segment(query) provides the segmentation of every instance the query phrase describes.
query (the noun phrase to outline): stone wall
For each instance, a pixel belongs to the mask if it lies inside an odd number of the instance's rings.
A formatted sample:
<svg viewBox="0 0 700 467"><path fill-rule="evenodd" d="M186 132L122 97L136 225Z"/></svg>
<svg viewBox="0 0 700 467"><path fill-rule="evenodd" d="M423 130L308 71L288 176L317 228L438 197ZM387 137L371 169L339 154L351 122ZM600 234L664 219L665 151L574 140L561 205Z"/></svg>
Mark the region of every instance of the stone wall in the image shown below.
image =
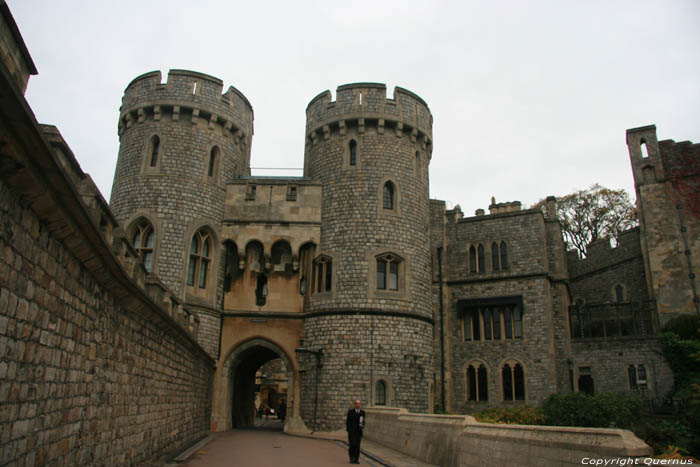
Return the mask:
<svg viewBox="0 0 700 467"><path fill-rule="evenodd" d="M29 465L141 464L158 460L204 436L209 427L213 362L192 336L197 332L197 319L154 278L148 277L132 246L125 239L90 177L80 171L79 165L54 128L39 126L22 96L10 90L0 97L0 323L0 458L5 462ZM3 67L0 82L1 88L12 90Z"/></svg>
<svg viewBox="0 0 700 467"><path fill-rule="evenodd" d="M368 439L434 465L465 466L504 465L533 466L551 465L566 466L583 464L585 459L601 459L632 458L630 464L634 463L634 458L652 455L652 449L628 430L612 429L489 424L476 422L472 416L461 416L413 414L403 409L387 408L367 408L367 422L363 435Z"/></svg>

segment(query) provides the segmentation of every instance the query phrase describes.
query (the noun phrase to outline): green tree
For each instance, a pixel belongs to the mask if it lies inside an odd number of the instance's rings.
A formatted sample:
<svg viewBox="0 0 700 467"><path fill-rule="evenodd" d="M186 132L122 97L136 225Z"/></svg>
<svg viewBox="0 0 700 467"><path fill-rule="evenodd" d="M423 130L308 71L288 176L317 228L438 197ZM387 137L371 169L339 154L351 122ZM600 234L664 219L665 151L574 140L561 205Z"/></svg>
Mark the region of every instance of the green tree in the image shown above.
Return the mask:
<svg viewBox="0 0 700 467"><path fill-rule="evenodd" d="M617 240L622 232L637 225L637 212L627 192L622 189L609 189L595 183L587 189L574 192L557 198L557 204L556 215L560 222L562 227L563 238L567 249L576 249L581 257L586 257L586 249L589 244L597 240L605 238L613 238ZM533 208L545 209L546 201L541 199Z"/></svg>

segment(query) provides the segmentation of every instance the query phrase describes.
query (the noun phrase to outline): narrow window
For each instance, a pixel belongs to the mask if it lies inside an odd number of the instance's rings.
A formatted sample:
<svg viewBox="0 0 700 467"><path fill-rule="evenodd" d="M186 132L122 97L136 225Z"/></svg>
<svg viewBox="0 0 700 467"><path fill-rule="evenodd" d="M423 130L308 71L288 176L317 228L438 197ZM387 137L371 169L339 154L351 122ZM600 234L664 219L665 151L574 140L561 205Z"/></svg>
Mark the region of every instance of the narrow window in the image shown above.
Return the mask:
<svg viewBox="0 0 700 467"><path fill-rule="evenodd" d="M398 263L394 262L389 262L389 290L398 290Z"/></svg>
<svg viewBox="0 0 700 467"><path fill-rule="evenodd" d="M514 386L514 390L515 400L525 400L525 381L523 367L518 362L513 369L514 375L513 374Z"/></svg>
<svg viewBox="0 0 700 467"><path fill-rule="evenodd" d="M378 380L375 386L375 405L382 405L380 406L386 405L386 385L383 380Z"/></svg>
<svg viewBox="0 0 700 467"><path fill-rule="evenodd" d="M325 265L325 288L324 286L325 291L330 291L331 289L332 273L332 262L329 261L324 263Z"/></svg>
<svg viewBox="0 0 700 467"><path fill-rule="evenodd" d="M505 363L502 370L503 390L503 397L504 401L513 401L513 377L510 365Z"/></svg>
<svg viewBox="0 0 700 467"><path fill-rule="evenodd" d="M386 261L377 260L377 289L383 290L386 289Z"/></svg>
<svg viewBox="0 0 700 467"><path fill-rule="evenodd" d="M504 270L508 269L508 259L507 246L505 242L501 242L500 247L501 265L501 269Z"/></svg>
<svg viewBox="0 0 700 467"><path fill-rule="evenodd" d="M467 310L464 315L463 318L464 333L465 341L472 341L472 316L473 310Z"/></svg>
<svg viewBox="0 0 700 467"><path fill-rule="evenodd" d="M484 250L483 245L479 244L478 247L478 269L479 273L481 273L485 272L484 255Z"/></svg>
<svg viewBox="0 0 700 467"><path fill-rule="evenodd" d="M649 158L648 149L645 139L641 139L640 143L640 147L642 158Z"/></svg>
<svg viewBox="0 0 700 467"><path fill-rule="evenodd" d="M618 284L614 287L615 299L616 303L622 303L624 300L624 288L622 285Z"/></svg>
<svg viewBox="0 0 700 467"><path fill-rule="evenodd" d="M469 256L470 272L474 273L477 271L476 254L476 250L474 246L471 246L469 250Z"/></svg>
<svg viewBox="0 0 700 467"><path fill-rule="evenodd" d="M154 135L151 142L151 153L150 166L152 167L156 167L158 162L159 149L160 143L160 138L156 135Z"/></svg>
<svg viewBox="0 0 700 467"><path fill-rule="evenodd" d="M500 267L499 256L499 249L498 244L494 242L491 247L492 265L493 271L499 271Z"/></svg>
<svg viewBox="0 0 700 467"><path fill-rule="evenodd" d="M643 364L639 364L637 368L637 382L640 389L646 389L647 387L647 378L645 366Z"/></svg>
<svg viewBox="0 0 700 467"><path fill-rule="evenodd" d="M210 154L208 170L208 176L210 177L214 176L214 173L217 160L218 153L219 151L218 147L213 147L210 153Z"/></svg>
<svg viewBox="0 0 700 467"><path fill-rule="evenodd" d="M493 311L493 337L495 340L501 338L501 309L496 307Z"/></svg>
<svg viewBox="0 0 700 467"><path fill-rule="evenodd" d="M332 259L327 256L323 255L316 259L313 265L314 269L315 285L315 289L316 293L326 292L331 290L332 286Z"/></svg>
<svg viewBox="0 0 700 467"><path fill-rule="evenodd" d="M483 310L484 333L484 340L492 340L492 323L491 310L487 308L487 309Z"/></svg>
<svg viewBox="0 0 700 467"><path fill-rule="evenodd" d="M416 151L415 156L415 175L420 178L421 172L421 160L420 153Z"/></svg>
<svg viewBox="0 0 700 467"><path fill-rule="evenodd" d="M480 340L480 320L479 316L480 314L477 309L473 310L472 319L473 330L474 340Z"/></svg>
<svg viewBox="0 0 700 467"><path fill-rule="evenodd" d="M473 365L469 365L467 369L467 383L468 395L467 400L473 401L477 401L477 390L476 371Z"/></svg>
<svg viewBox="0 0 700 467"><path fill-rule="evenodd" d="M357 161L357 144L354 139L349 142L349 165L351 166L355 166Z"/></svg>
<svg viewBox="0 0 700 467"><path fill-rule="evenodd" d="M477 373L478 379L478 401L488 401L487 371L486 368L483 364L480 365Z"/></svg>
<svg viewBox="0 0 700 467"><path fill-rule="evenodd" d="M138 225L133 238L132 242L140 257L147 271L151 273L153 264L153 257L155 238L153 227L151 225L147 220L143 220Z"/></svg>
<svg viewBox="0 0 700 467"><path fill-rule="evenodd" d="M205 289L207 282L209 264L212 256L211 251L212 245L210 235L203 230L200 230L193 235L190 247L190 253L187 276L187 286L194 286L196 281L198 288Z"/></svg>
<svg viewBox="0 0 700 467"><path fill-rule="evenodd" d="M317 274L318 272L317 281L317 292L319 293L323 291L323 264L318 262L317 267Z"/></svg>
<svg viewBox="0 0 700 467"><path fill-rule="evenodd" d="M390 182L385 182L383 190L383 208L389 210L394 210L394 191L395 193L394 185Z"/></svg>
<svg viewBox="0 0 700 467"><path fill-rule="evenodd" d="M259 273L256 278L256 288L255 292L256 298L256 306L264 306L266 303L266 298L268 294L267 278L264 273Z"/></svg>
<svg viewBox="0 0 700 467"><path fill-rule="evenodd" d="M522 320L521 313L520 309L516 306L513 310L513 332L514 338L522 338Z"/></svg>
<svg viewBox="0 0 700 467"><path fill-rule="evenodd" d="M506 307L504 310L504 333L506 339L512 339L513 335L512 315L512 311L511 307Z"/></svg>
<svg viewBox="0 0 700 467"><path fill-rule="evenodd" d="M629 381L630 389L636 389L638 388L637 379L637 374L636 369L634 365L629 365L628 370L628 377Z"/></svg>

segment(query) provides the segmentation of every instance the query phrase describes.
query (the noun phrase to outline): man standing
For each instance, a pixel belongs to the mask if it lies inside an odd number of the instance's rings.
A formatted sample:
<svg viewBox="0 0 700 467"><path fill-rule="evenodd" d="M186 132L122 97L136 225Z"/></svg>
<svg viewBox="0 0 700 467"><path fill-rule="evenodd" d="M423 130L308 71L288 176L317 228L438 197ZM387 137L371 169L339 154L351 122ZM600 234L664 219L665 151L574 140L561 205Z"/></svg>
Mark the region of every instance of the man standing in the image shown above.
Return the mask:
<svg viewBox="0 0 700 467"><path fill-rule="evenodd" d="M361 403L359 399L354 402L354 408L351 408L348 412L346 420L346 429L348 433L349 451L350 463L359 464L360 446L362 431L365 425L365 412L361 408Z"/></svg>

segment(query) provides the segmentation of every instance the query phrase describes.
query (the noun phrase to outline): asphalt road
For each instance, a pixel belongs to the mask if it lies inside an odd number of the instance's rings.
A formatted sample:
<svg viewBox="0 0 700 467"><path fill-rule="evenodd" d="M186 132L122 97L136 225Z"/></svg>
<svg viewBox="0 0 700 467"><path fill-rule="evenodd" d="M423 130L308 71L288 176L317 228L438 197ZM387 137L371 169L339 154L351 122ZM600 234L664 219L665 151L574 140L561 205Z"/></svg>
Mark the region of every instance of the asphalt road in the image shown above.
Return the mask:
<svg viewBox="0 0 700 467"><path fill-rule="evenodd" d="M234 430L217 434L216 438L204 446L179 465L190 467L211 467L224 466L247 467L312 467L345 466L349 465L348 448L335 441L311 439L292 436L277 431L259 430ZM360 460L360 465L377 465L362 456Z"/></svg>

